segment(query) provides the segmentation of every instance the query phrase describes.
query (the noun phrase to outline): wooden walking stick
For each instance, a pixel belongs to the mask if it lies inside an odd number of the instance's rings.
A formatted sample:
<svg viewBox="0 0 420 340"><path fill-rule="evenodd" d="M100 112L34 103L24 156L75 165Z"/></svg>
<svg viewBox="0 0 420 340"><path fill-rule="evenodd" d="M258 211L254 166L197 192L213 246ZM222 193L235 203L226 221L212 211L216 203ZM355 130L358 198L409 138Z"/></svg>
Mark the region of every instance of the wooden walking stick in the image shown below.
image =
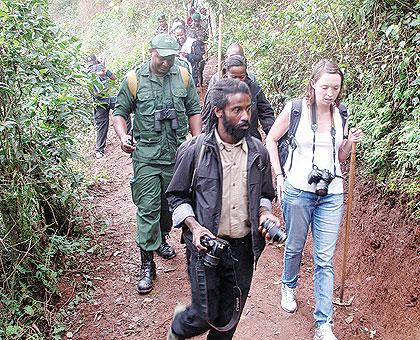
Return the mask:
<svg viewBox="0 0 420 340"><path fill-rule="evenodd" d="M352 146L351 153L350 168L348 186L348 198L347 207L346 224L344 244L344 252L342 268L342 275L341 280L340 293L339 297L341 302L343 302L344 287L345 283L346 275L346 264L348 255L349 241L349 237L351 221L352 202L353 198L353 193L355 178L356 149L356 143L353 143Z"/></svg>
<svg viewBox="0 0 420 340"><path fill-rule="evenodd" d="M219 17L219 22L218 41L218 74L220 80L221 78L221 67L222 49L222 32L223 20L223 16L222 12L220 12Z"/></svg>

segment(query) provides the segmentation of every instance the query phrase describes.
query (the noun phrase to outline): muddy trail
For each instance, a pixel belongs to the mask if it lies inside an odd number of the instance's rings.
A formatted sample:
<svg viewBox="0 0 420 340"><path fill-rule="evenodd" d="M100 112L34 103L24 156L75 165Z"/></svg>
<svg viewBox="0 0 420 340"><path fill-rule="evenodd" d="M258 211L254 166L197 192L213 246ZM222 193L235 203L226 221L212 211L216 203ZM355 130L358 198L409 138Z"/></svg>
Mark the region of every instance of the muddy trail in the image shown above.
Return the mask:
<svg viewBox="0 0 420 340"><path fill-rule="evenodd" d="M179 241L181 231L173 229L169 242L176 250L177 256L168 262L155 255L157 275L153 291L147 295L139 295L136 290L140 261L140 253L135 243L135 207L132 202L129 180L132 175L131 159L121 150L116 136L111 126L105 157L91 162L89 177L97 179L90 192L95 206L95 214L107 222L108 226L97 241L102 244L102 251L80 264L80 269L68 274L62 282L62 304L72 298L75 293L71 285L72 280L81 281L81 272L88 272L93 285L93 298L79 304L69 319L70 331L63 339L165 339L175 304L188 304L190 300L190 291L186 268L185 250ZM360 182L357 176L350 249L345 295L348 306L335 305L334 332L339 339L389 339L420 340L419 283L419 227L403 213L396 199L384 196L370 182ZM314 329L312 312L314 308L312 242L309 236L302 263L297 294L298 310L293 314L285 313L280 306L280 293L283 247L273 244L268 244L256 268L250 293L234 338L238 340L264 339L293 340L312 340ZM335 261L335 296L338 297L343 251L344 229L343 224L337 247ZM205 72L212 75L214 65ZM204 335L194 339L206 339Z"/></svg>

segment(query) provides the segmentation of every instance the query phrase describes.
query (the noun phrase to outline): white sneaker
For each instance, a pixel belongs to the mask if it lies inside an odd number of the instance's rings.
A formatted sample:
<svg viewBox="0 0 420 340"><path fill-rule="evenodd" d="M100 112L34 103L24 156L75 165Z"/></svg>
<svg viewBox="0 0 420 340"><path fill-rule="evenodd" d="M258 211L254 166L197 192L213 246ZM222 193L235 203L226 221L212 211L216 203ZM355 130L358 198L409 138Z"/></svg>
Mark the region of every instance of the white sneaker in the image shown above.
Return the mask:
<svg viewBox="0 0 420 340"><path fill-rule="evenodd" d="M282 284L281 291L281 308L287 312L292 313L296 311L297 309L297 305L295 297L296 293L295 289L291 288L284 284Z"/></svg>
<svg viewBox="0 0 420 340"><path fill-rule="evenodd" d="M99 151L98 150L95 154L96 159L102 158L104 155L105 154Z"/></svg>
<svg viewBox="0 0 420 340"><path fill-rule="evenodd" d="M325 323L315 330L314 340L337 340L337 339L334 334L333 334L331 325L327 323Z"/></svg>

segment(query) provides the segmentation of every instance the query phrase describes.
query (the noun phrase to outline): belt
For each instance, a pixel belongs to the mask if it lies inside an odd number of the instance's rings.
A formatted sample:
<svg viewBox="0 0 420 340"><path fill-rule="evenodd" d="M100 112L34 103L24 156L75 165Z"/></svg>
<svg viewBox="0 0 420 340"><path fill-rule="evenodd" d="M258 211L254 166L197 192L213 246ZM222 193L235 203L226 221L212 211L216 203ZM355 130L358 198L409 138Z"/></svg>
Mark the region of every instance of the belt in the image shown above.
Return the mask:
<svg viewBox="0 0 420 340"><path fill-rule="evenodd" d="M249 242L251 239L251 233L250 231L247 235L241 238L232 238L224 236L220 237L220 238L229 242L230 246L235 247L236 247Z"/></svg>

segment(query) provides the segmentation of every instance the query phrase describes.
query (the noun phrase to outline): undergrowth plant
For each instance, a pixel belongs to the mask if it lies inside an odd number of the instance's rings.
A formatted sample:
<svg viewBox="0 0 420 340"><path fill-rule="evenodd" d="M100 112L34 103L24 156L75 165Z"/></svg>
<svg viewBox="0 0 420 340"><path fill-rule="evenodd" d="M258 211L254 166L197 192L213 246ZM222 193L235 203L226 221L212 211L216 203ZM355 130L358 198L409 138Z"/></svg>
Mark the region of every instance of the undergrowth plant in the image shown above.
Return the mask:
<svg viewBox="0 0 420 340"><path fill-rule="evenodd" d="M333 0L328 2L320 0L300 0L289 2L278 2L241 0L236 2L223 0L210 2L215 10L224 12L224 27L223 40L224 48L233 42L241 43L250 62L250 69L256 73L258 82L262 85L278 113L286 101L301 94L313 65L322 58L329 58L339 63L345 74L345 102L349 108L351 125L359 126L364 130L365 138L360 148L364 175L373 176L379 185L387 191L408 194L414 202L420 191L420 155L418 147L420 140L420 90L420 47L420 4L416 1Z"/></svg>
<svg viewBox="0 0 420 340"><path fill-rule="evenodd" d="M58 292L57 283L64 268L75 262L75 255L88 247L88 237L78 237L77 212L80 208L82 176L71 165L76 160L77 134L89 122L85 105L88 100L85 83L86 77L80 64L80 43L74 38L63 34L49 18L47 0L5 0L0 3L0 271L0 338L10 339L48 337L51 329L51 315Z"/></svg>

